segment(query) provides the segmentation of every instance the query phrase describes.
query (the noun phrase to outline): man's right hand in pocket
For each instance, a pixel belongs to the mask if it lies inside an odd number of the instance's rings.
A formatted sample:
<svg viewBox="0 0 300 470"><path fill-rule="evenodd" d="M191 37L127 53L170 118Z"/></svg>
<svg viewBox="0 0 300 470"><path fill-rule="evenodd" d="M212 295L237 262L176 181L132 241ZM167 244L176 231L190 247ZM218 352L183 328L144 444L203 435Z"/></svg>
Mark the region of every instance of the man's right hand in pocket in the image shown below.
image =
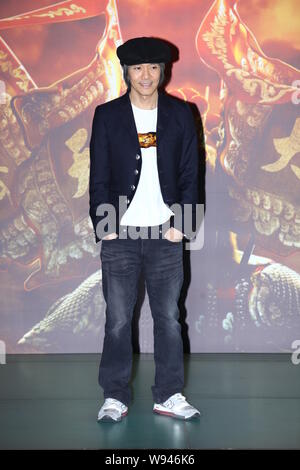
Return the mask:
<svg viewBox="0 0 300 470"><path fill-rule="evenodd" d="M118 237L117 233L113 232L114 233L111 233L107 235L104 237L103 236L103 240L109 240L113 239L118 238Z"/></svg>

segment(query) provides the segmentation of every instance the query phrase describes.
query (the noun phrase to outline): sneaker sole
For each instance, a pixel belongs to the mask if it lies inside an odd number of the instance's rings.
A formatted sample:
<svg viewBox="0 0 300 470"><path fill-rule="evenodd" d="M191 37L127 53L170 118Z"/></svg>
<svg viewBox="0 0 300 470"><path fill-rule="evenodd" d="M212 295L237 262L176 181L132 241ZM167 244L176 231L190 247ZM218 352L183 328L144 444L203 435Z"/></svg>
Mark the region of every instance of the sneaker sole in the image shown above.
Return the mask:
<svg viewBox="0 0 300 470"><path fill-rule="evenodd" d="M174 414L174 413L157 410L153 410L153 413L170 417L177 419L185 420L189 420L193 419L198 418L200 417L200 413L197 413L197 412L192 415L188 417L186 417L179 415Z"/></svg>
<svg viewBox="0 0 300 470"><path fill-rule="evenodd" d="M120 422L128 413L128 411L127 411L121 415L122 416L117 419L114 419L108 415L105 415L101 418L96 420L99 422L114 422L112 423Z"/></svg>

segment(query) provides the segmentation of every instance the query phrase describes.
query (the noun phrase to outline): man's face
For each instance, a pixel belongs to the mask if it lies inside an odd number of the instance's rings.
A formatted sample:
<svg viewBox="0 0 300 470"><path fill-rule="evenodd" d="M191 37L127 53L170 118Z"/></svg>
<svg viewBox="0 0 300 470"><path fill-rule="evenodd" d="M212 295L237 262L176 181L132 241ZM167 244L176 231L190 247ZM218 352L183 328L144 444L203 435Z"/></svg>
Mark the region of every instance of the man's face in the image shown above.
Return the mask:
<svg viewBox="0 0 300 470"><path fill-rule="evenodd" d="M155 92L158 87L159 82L160 78L160 68L159 64L153 63L147 63L143 64L133 65L128 66L128 75L130 80L131 86L137 93L143 96L151 96Z"/></svg>

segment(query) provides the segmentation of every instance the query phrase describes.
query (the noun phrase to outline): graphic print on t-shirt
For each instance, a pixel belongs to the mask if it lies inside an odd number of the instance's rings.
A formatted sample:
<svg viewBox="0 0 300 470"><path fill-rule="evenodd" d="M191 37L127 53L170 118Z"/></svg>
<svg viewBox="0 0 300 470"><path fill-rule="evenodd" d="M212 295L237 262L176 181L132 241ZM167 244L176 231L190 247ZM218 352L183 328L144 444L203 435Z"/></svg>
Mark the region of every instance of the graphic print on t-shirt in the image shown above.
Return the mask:
<svg viewBox="0 0 300 470"><path fill-rule="evenodd" d="M141 149L142 148L148 148L152 146L155 147L157 146L156 141L156 132L148 132L146 133L138 133L138 137Z"/></svg>

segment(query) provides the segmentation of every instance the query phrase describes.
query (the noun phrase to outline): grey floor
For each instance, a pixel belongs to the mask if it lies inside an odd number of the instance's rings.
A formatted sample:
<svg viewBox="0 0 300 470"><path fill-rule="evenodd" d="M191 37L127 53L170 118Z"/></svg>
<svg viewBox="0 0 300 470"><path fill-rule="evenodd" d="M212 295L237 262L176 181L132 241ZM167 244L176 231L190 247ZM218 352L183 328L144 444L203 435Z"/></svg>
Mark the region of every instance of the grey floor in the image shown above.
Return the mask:
<svg viewBox="0 0 300 470"><path fill-rule="evenodd" d="M128 416L121 423L97 423L96 416L104 398L97 382L98 367L100 355L92 354L60 354L56 355L7 355L6 364L0 366L0 449L136 449L140 448L151 449L163 448L186 449L251 449L255 448L282 449L300 449L300 365L293 365L289 354L199 354L185 355L185 386L183 393L191 403L200 409L202 414L200 420L187 422L153 414L152 409L153 405L151 389L154 379L154 365L153 354L134 355L132 380L133 400Z"/></svg>

